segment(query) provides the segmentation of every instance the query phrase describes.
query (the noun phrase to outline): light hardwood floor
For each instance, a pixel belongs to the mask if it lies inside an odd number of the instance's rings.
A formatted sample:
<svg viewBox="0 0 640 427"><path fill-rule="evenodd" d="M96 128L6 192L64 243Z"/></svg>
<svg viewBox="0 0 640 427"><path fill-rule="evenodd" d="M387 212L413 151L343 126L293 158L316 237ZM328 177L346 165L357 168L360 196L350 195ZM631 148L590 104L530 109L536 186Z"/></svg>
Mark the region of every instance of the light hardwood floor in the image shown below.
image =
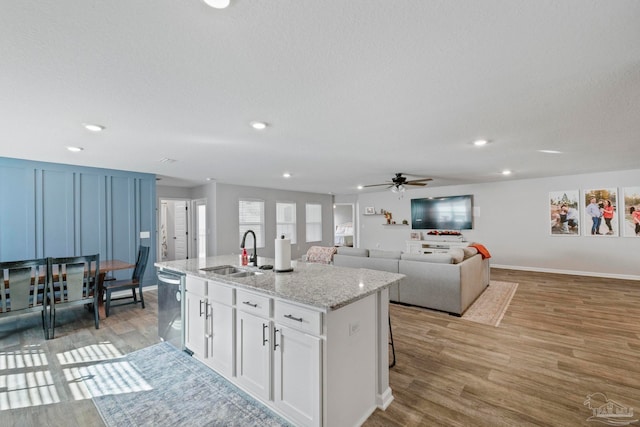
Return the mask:
<svg viewBox="0 0 640 427"><path fill-rule="evenodd" d="M517 426L536 425L563 426L598 425L586 419L593 414L583 403L589 394L599 392L626 407L640 408L640 282L492 269L492 279L519 282L519 287L499 327L481 325L442 313L392 304L390 309L398 364L390 370L390 382L395 399L386 411L376 410L364 426ZM90 399L79 399L72 380L64 376L69 367L91 365L90 355L109 351L125 354L158 342L156 321L157 301L155 291L146 291L147 309L131 306L114 308L112 316L101 320L101 329L95 330L89 313L81 308L60 311L55 340L44 341L38 315L0 320L0 425L33 426L99 426L103 424ZM7 401L8 383L15 384L17 378L27 378L23 387L32 394ZM55 393L57 403L38 403ZM42 371L50 372L51 380L37 376ZM30 406L19 407L26 402L32 402Z"/></svg>
<svg viewBox="0 0 640 427"><path fill-rule="evenodd" d="M377 410L364 426L521 426L534 425L555 426L606 425L586 420L593 413L583 404L590 393L602 392L607 398L634 409L640 419L640 282L492 269L491 279L520 283L517 291L499 327L480 325L444 314L391 304L391 315L398 362L389 374L395 400L386 411Z"/></svg>

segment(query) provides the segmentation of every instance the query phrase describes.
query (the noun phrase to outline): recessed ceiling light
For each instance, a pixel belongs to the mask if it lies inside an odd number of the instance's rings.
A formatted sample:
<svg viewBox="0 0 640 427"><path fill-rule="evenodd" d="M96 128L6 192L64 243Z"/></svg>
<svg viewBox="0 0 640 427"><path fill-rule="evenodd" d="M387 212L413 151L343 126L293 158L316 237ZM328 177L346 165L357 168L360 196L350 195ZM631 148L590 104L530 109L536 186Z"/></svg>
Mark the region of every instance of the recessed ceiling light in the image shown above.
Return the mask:
<svg viewBox="0 0 640 427"><path fill-rule="evenodd" d="M174 159L167 158L163 158L159 160L159 162L164 163L173 163L177 161Z"/></svg>
<svg viewBox="0 0 640 427"><path fill-rule="evenodd" d="M67 145L67 150L73 152L79 152L83 151L83 149L82 147L68 146Z"/></svg>
<svg viewBox="0 0 640 427"><path fill-rule="evenodd" d="M541 149L543 150L538 150L538 152L548 154L562 154L562 152L560 151L555 150L551 150Z"/></svg>
<svg viewBox="0 0 640 427"><path fill-rule="evenodd" d="M487 144L488 144L488 140L482 139L478 139L480 140L476 140L472 143L476 146L483 146Z"/></svg>
<svg viewBox="0 0 640 427"><path fill-rule="evenodd" d="M204 0L205 3L211 7L219 9L223 9L229 6L230 2L230 0Z"/></svg>
<svg viewBox="0 0 640 427"><path fill-rule="evenodd" d="M266 122L254 121L250 123L251 127L257 130L262 130L266 129L268 125L267 124Z"/></svg>
<svg viewBox="0 0 640 427"><path fill-rule="evenodd" d="M209 181L214 181L215 179L216 178L208 177L204 180Z"/></svg>
<svg viewBox="0 0 640 427"><path fill-rule="evenodd" d="M290 178L291 176L291 174L287 172L286 172L281 175L285 178Z"/></svg>
<svg viewBox="0 0 640 427"><path fill-rule="evenodd" d="M504 170L500 173L502 173L502 175L507 176L512 174L512 171L507 169L508 170Z"/></svg>
<svg viewBox="0 0 640 427"><path fill-rule="evenodd" d="M86 128L84 129L86 129L92 132L100 132L104 130L105 128L106 127L101 125L95 124L86 123L82 125Z"/></svg>
<svg viewBox="0 0 640 427"><path fill-rule="evenodd" d="M358 185L357 188L358 190L362 190L364 187L362 185Z"/></svg>

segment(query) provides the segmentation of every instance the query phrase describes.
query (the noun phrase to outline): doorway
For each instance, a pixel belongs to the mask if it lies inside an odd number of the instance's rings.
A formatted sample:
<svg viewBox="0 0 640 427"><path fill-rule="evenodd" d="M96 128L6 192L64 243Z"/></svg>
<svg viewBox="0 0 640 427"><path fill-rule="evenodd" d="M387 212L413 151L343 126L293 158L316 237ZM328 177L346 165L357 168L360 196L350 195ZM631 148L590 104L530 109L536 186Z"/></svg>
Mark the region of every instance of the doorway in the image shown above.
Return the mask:
<svg viewBox="0 0 640 427"><path fill-rule="evenodd" d="M350 203L334 203L334 246L354 246L354 205Z"/></svg>
<svg viewBox="0 0 640 427"><path fill-rule="evenodd" d="M158 259L162 261L180 260L189 258L188 232L189 230L189 202L186 200L181 200L161 199L160 204Z"/></svg>
<svg viewBox="0 0 640 427"><path fill-rule="evenodd" d="M163 261L179 260L207 256L207 203L206 199L189 200L179 199L160 199L159 226L158 252L157 259Z"/></svg>

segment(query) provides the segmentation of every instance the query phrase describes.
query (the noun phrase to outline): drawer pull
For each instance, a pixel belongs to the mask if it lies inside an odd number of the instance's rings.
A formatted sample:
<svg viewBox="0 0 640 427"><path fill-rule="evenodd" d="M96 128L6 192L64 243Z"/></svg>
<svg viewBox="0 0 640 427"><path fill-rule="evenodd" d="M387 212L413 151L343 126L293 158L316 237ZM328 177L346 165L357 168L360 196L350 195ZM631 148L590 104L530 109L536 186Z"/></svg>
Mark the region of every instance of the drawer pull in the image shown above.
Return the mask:
<svg viewBox="0 0 640 427"><path fill-rule="evenodd" d="M294 316L290 314L285 314L284 317L295 321L302 322L303 322L303 318L299 317L301 318L294 317Z"/></svg>
<svg viewBox="0 0 640 427"><path fill-rule="evenodd" d="M243 301L243 304L250 306L254 308L257 308L258 306L257 302L256 304L252 303L249 301Z"/></svg>
<svg viewBox="0 0 640 427"><path fill-rule="evenodd" d="M262 330L263 337L263 341L262 345L265 346L265 342L266 343L268 342L268 338L267 340L265 330L268 329L269 325L263 323L263 332Z"/></svg>

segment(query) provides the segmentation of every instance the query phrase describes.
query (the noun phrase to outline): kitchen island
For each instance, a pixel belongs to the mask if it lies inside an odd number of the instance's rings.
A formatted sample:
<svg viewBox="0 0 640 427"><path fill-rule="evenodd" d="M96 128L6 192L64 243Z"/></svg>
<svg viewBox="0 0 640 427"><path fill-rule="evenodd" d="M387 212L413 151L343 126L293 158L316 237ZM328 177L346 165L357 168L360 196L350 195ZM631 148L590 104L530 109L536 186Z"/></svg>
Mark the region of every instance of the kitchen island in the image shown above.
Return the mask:
<svg viewBox="0 0 640 427"><path fill-rule="evenodd" d="M388 287L402 279L403 275L365 269L355 269L293 261L293 272L279 273L250 266L240 266L237 254L214 257L155 263L157 268L186 274L186 285L184 293L185 346L198 359L296 425L323 426L354 426L362 424L376 408L385 409L393 399L388 380ZM225 270L231 274L204 270L218 266L234 266ZM273 259L258 257L258 265L273 264Z"/></svg>

